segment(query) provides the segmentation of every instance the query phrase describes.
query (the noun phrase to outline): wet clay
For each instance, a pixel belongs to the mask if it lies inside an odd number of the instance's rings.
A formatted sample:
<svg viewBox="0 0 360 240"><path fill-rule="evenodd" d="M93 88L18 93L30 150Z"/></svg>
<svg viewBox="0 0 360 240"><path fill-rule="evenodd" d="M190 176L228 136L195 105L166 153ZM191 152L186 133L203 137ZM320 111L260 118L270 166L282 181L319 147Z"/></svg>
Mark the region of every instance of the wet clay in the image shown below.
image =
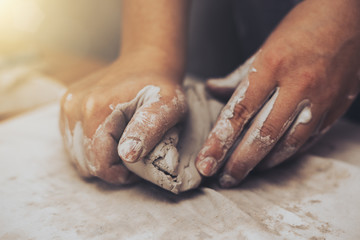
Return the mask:
<svg viewBox="0 0 360 240"><path fill-rule="evenodd" d="M209 97L205 89L204 84L191 79L187 79L184 84L186 98L189 105L189 110L185 122L169 130L163 138L147 156L141 160L135 163L124 163L127 168L139 176L161 187L174 193L183 192L198 187L201 181L201 177L195 166L195 159L201 147L208 135L215 120L223 105L219 102Z"/></svg>

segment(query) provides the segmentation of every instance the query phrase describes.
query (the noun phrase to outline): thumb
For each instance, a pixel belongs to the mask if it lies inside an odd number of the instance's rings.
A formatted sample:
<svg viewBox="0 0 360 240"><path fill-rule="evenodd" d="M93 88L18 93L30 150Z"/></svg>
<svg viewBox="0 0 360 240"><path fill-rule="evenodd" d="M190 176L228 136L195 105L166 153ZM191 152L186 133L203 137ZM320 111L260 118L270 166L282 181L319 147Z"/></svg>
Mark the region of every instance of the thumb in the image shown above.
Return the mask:
<svg viewBox="0 0 360 240"><path fill-rule="evenodd" d="M227 76L223 78L214 78L207 80L206 85L207 89L214 95L219 98L224 99L229 99L237 87L248 75L251 71L255 71L257 70L252 67L252 63L254 62L256 54L250 58L243 64Z"/></svg>
<svg viewBox="0 0 360 240"><path fill-rule="evenodd" d="M130 162L135 162L141 159L147 155L162 138L165 133L172 127L182 119L186 111L187 107L184 94L179 86L171 96L161 96L161 94L158 90L158 100L155 101L151 98L144 99L143 103L136 111L126 128L119 142L118 149L118 154L123 161Z"/></svg>

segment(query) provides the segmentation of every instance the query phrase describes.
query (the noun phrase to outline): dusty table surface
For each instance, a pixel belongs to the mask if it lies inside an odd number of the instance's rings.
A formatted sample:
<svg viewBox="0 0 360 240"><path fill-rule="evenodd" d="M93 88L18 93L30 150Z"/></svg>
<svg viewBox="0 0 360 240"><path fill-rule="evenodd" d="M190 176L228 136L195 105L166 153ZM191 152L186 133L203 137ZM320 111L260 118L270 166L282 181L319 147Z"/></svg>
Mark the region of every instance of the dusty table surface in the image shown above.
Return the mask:
<svg viewBox="0 0 360 240"><path fill-rule="evenodd" d="M360 239L360 213L359 209L360 195L360 127L346 122L340 122L327 134L323 141L312 149L312 153L260 175L252 174L240 187L229 190L221 190L212 182L196 190L177 196L162 190L149 183L144 182L128 187L114 187L97 180L85 181L79 178L67 159L58 129L58 104L53 104L0 124L0 239L167 239Z"/></svg>

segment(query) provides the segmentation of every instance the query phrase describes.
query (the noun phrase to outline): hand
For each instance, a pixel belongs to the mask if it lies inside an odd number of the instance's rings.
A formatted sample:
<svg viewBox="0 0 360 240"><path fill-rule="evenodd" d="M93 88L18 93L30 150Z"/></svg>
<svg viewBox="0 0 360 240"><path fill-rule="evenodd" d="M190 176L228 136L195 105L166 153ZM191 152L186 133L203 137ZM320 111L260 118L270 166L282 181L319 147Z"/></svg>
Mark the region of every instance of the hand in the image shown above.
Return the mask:
<svg viewBox="0 0 360 240"><path fill-rule="evenodd" d="M96 73L71 87L61 100L61 107L60 126L65 145L76 167L81 175L85 177L95 176L114 184L125 184L135 181L136 177L126 169L121 160L131 162L138 161L148 154L151 149L159 142L167 130L179 122L185 113L187 108L184 95L179 84L181 77L168 71L153 66L149 67L148 61L141 61L141 57L137 56L122 58L106 69Z"/></svg>
<svg viewBox="0 0 360 240"><path fill-rule="evenodd" d="M197 167L200 173L205 176L213 176L227 160L220 178L220 184L223 188L237 185L253 169L259 164L259 168L269 168L282 162L303 148L332 125L348 108L359 92L360 40L360 2L355 0L334 0L328 1L314 0L303 2L293 9L266 41L260 50L241 67L223 79L208 80L207 87L214 93L221 96L233 93L230 99L220 114L216 123L198 156L196 162ZM232 148L233 152L228 151Z"/></svg>

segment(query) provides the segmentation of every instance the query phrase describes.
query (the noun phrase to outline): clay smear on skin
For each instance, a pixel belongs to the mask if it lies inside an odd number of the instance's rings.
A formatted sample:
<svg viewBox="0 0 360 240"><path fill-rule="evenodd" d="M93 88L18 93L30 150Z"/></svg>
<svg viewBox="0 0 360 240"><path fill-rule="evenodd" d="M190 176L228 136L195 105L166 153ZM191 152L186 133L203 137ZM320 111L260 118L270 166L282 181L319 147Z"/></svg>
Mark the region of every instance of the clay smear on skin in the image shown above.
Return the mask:
<svg viewBox="0 0 360 240"><path fill-rule="evenodd" d="M150 130L156 129L157 124L159 124L159 120L169 118L169 113L175 109L176 113L180 115L180 112L186 112L186 104L185 97L183 93L180 89L176 89L176 96L170 101L166 105L164 102L160 107L161 111L152 112L146 111L140 111L136 112L132 118L132 123L130 124L135 124L135 126L143 126L147 128L145 129L139 128L134 130L133 128L126 128L123 134L125 136L130 136L130 138L135 139L141 142L141 145L136 146L131 144L132 141L135 145L137 143L129 139L130 143L128 143L128 140L123 141L122 139L120 140L119 151L119 156L124 156L128 155L132 160L133 158L127 154L135 154L141 157L146 157L142 154L151 150L147 148L151 145L145 143L147 137L154 134L145 130L151 129ZM151 106L159 101L160 97L159 93L157 91L156 98L145 100L145 104L141 108L151 108ZM138 155L137 152L142 148L142 152ZM154 92L149 96L154 96L156 92ZM133 149L134 151L129 150Z"/></svg>
<svg viewBox="0 0 360 240"><path fill-rule="evenodd" d="M260 132L264 124L271 112L278 96L279 92L279 88L276 88L275 92L268 102L265 105L259 113L256 118L256 121L252 124L254 124L254 128L250 135L246 140L247 145L252 145L255 141L259 141L264 144L269 145L273 144L276 138L272 138L270 135L266 136L262 136Z"/></svg>
<svg viewBox="0 0 360 240"><path fill-rule="evenodd" d="M305 107L304 108L300 113L295 122L294 125L291 130L290 134L293 134L295 132L298 125L303 124L301 125L308 124L311 120L312 119L311 106L309 105Z"/></svg>
<svg viewBox="0 0 360 240"><path fill-rule="evenodd" d="M281 88L277 88L274 94L271 98L265 105L258 115L255 124L256 125L255 130L251 133L251 137L248 139L248 143L251 144L256 140L261 140L259 141L267 145L271 145L278 140L289 127L293 122L296 116L297 116L296 120L291 129L290 134L294 132L299 124L306 124L311 121L312 116L311 111L309 100L304 100L299 103L296 110L295 110L293 115L289 117L289 118L286 122L282 127L280 132L278 136L274 137L269 136L261 136L260 131L264 125L270 114L273 108L279 93L280 89Z"/></svg>
<svg viewBox="0 0 360 240"><path fill-rule="evenodd" d="M205 155L211 147L214 144L222 146L221 156L215 156L217 159L217 161L211 161L212 167L212 172L216 171L217 167L216 164L223 162L224 159L229 148L231 148L241 131L235 131L233 126L231 120L234 116L235 109L236 105L240 103L245 97L245 95L249 86L249 74L257 72L255 68L251 66L255 60L256 54L244 64L232 73L224 80L210 80L209 84L222 88L237 88L226 106L223 108L215 125L208 137L208 139L214 139L220 141L215 143L212 141L207 141L207 143L202 149L200 153L201 155ZM207 168L209 159L208 157L205 157L199 164L204 166L204 168Z"/></svg>
<svg viewBox="0 0 360 240"><path fill-rule="evenodd" d="M72 100L73 96L71 93L68 93L66 97L66 101L68 102Z"/></svg>
<svg viewBox="0 0 360 240"><path fill-rule="evenodd" d="M234 87L238 86L235 92L234 97L230 98L229 105L225 107L220 116L224 117L225 118L230 119L234 116L235 106L241 102L245 97L246 92L250 84L249 81L249 73L256 72L258 71L252 66L252 65L255 60L256 56L254 56L248 60L245 64L245 65L241 67L233 73L231 74L229 78L217 84L220 87L225 87L229 86Z"/></svg>
<svg viewBox="0 0 360 240"><path fill-rule="evenodd" d="M177 106L185 111L186 106L185 102L186 103L185 95L184 94L180 88L181 87L177 87L176 92L176 96L173 98L172 102L174 106Z"/></svg>
<svg viewBox="0 0 360 240"><path fill-rule="evenodd" d="M123 112L129 120L135 112L138 107L145 103L150 106L152 104L160 100L160 88L151 85L143 88L132 101L126 103L118 104L114 109L112 105L109 106L113 111L97 129L94 135L91 139L85 136L83 130L81 122L76 122L73 132L70 131L68 121L65 126L66 143L67 147L70 153L72 160L74 161L80 172L84 176L88 176L90 172L95 172L99 169L95 165L94 159L87 159L92 157L90 154L89 157L86 153L91 154L91 147L95 138L108 134L109 133L104 131L104 127L110 122L112 122L115 114L119 114L118 111ZM137 132L140 140L142 134Z"/></svg>
<svg viewBox="0 0 360 240"><path fill-rule="evenodd" d="M257 54L255 54L255 55L248 59L242 66L237 69L224 79L213 79L208 81L212 84L211 85L223 88L237 88L239 83L244 79L247 78L248 74L254 72L258 72L255 68L251 66L255 60Z"/></svg>
<svg viewBox="0 0 360 240"><path fill-rule="evenodd" d="M217 81L216 85L220 87L234 87L238 86L234 94L231 98L228 103L221 112L218 120L215 126L209 135L209 139L213 139L214 137L220 141L220 145L224 146L222 154L219 159L221 162L224 158L228 149L231 148L234 141L238 134L238 132L235 132L230 119L234 118L234 113L236 105L240 103L245 97L246 92L249 86L249 80L248 76L250 72L255 72L251 66L255 59L255 55L242 66L233 73L225 80ZM206 149L209 146L205 146Z"/></svg>
<svg viewBox="0 0 360 240"><path fill-rule="evenodd" d="M84 135L81 123L79 122L76 123L72 134L70 130L68 122L66 119L65 128L65 139L66 145L71 157L71 159L74 163L82 176L89 176L89 174L87 160L85 153L84 142L88 140Z"/></svg>
<svg viewBox="0 0 360 240"><path fill-rule="evenodd" d="M295 133L298 126L308 124L311 120L312 118L311 107L310 101L306 99L299 103L297 108L302 109L298 115L293 125L289 131L285 136L284 142L285 141L287 137L292 135ZM300 148L300 146L296 146L290 145L285 142L282 149L278 149L272 156L268 166L266 167L271 167L276 165L290 157ZM294 121L289 119L289 123ZM300 111L295 111L298 112Z"/></svg>
<svg viewBox="0 0 360 240"><path fill-rule="evenodd" d="M153 149L150 153L141 160L134 163L130 163L124 162L125 166L133 172L145 179L154 183L172 192L177 193L196 187L200 184L201 177L195 167L194 159L200 148L203 141L210 130L211 125L202 119L208 114L209 107L206 98L204 88L199 92L193 93L193 87L187 88L187 96L191 104L189 113L186 117L184 129L181 126L182 132L182 138L179 143L179 148L176 147L179 140L179 134L180 128L176 127L171 128L162 138L158 144ZM174 98L167 102L167 106L163 109L168 109L172 112L163 111L167 114L171 113L178 114L186 109L185 96L179 87ZM203 102L197 102L202 98ZM163 104L160 109L164 106Z"/></svg>
<svg viewBox="0 0 360 240"><path fill-rule="evenodd" d="M278 141L288 129L294 121L295 117L297 116L296 120L293 126L290 130L289 135L293 132L299 124L306 124L310 121L312 116L311 113L309 100L304 100L299 103L293 115L285 122L277 136L269 136L271 135L263 136L261 134L261 130L264 126L264 125L272 111L273 108L279 94L280 88L276 88L275 92L268 102L264 106L257 116L253 125L249 130L249 137L246 137L245 144L249 146L256 144L260 144L260 148L261 150L257 156L259 161L265 156ZM291 146L287 146L272 156L277 159L271 161L269 164L274 165L283 160L285 156L290 156L296 151L298 146L297 147Z"/></svg>

